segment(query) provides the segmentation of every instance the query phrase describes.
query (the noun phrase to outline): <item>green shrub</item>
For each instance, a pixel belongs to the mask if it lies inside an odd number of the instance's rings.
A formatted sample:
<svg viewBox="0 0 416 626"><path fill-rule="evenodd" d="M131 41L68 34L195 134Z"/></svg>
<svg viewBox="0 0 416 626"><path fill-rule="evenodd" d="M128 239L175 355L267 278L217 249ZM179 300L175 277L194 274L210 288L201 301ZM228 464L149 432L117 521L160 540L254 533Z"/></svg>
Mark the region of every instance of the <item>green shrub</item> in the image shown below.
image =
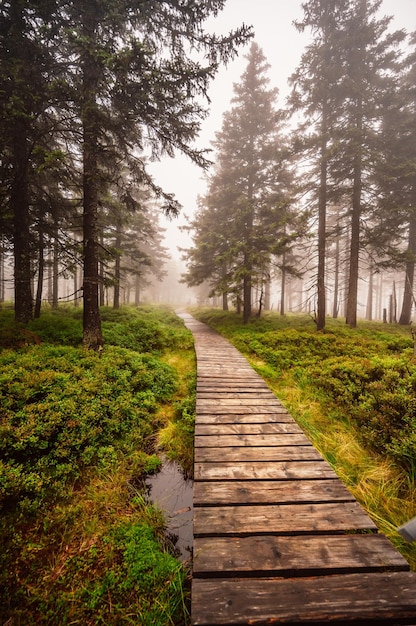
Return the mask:
<svg viewBox="0 0 416 626"><path fill-rule="evenodd" d="M11 502L54 498L65 491L65 483L78 479L83 467L103 463L103 458L117 454L110 446L117 440L122 440L135 432L135 440L138 445L153 433L152 418L159 403L169 401L177 387L177 377L173 368L154 357L110 346L100 355L77 348L48 346L33 346L17 354L6 351L0 356L0 455L4 465L0 480L0 506Z"/></svg>

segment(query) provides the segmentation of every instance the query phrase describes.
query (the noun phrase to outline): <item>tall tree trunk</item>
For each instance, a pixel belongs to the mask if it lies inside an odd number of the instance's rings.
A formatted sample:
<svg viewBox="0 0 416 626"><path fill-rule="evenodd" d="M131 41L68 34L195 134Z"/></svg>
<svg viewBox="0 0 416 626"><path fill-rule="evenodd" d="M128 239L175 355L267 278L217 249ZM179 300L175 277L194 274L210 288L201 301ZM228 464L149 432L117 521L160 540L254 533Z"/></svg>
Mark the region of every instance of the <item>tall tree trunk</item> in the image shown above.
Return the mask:
<svg viewBox="0 0 416 626"><path fill-rule="evenodd" d="M416 251L416 215L413 214L410 221L409 226L408 241L407 252L408 258L406 264L405 279L405 283L401 313L399 321L399 325L406 325L410 324L411 320L412 306L415 300L414 298L413 291L415 267Z"/></svg>
<svg viewBox="0 0 416 626"><path fill-rule="evenodd" d="M252 283L251 268L247 262L245 263L246 273L244 276L243 283L243 323L247 324L251 316L251 305L252 287Z"/></svg>
<svg viewBox="0 0 416 626"><path fill-rule="evenodd" d="M43 287L44 271L45 264L44 255L44 236L42 226L40 226L39 229L38 254L38 269L37 288L35 300L34 318L40 318Z"/></svg>
<svg viewBox="0 0 416 626"><path fill-rule="evenodd" d="M346 317L346 322L351 328L355 328L357 324L358 279L359 273L360 230L361 206L362 170L361 154L360 148L356 148L359 152L354 156L352 207L351 224L350 254L349 259L349 268L348 295Z"/></svg>
<svg viewBox="0 0 416 626"><path fill-rule="evenodd" d="M10 55L14 60L15 74L11 79L16 101L16 113L11 131L12 135L12 156L13 177L10 189L10 205L13 217L14 271L14 282L15 320L26 325L33 317L33 304L31 284L30 220L29 213L29 146L27 120L32 115L30 95L25 90L25 80L24 69L28 61L25 57L26 48L24 35L25 25L23 14L22 3L12 2L10 10L11 21L10 28L16 34L11 38Z"/></svg>
<svg viewBox="0 0 416 626"><path fill-rule="evenodd" d="M227 311L229 310L228 303L228 296L227 292L223 292L222 297L222 309L223 311Z"/></svg>
<svg viewBox="0 0 416 626"><path fill-rule="evenodd" d="M140 275L136 273L135 284L135 306L139 306L140 305L141 295L141 288Z"/></svg>
<svg viewBox="0 0 416 626"><path fill-rule="evenodd" d="M374 280L374 272L373 267L374 266L370 265L369 272L369 278L368 295L367 302L366 319L371 322L373 318L373 302Z"/></svg>
<svg viewBox="0 0 416 626"><path fill-rule="evenodd" d="M321 134L320 174L319 200L318 221L318 263L317 286L317 319L316 317L317 330L323 330L325 327L326 305L325 280L326 242L326 222L327 200L327 172L328 166L327 143L327 111L328 105L324 101L322 111Z"/></svg>
<svg viewBox="0 0 416 626"><path fill-rule="evenodd" d="M335 259L334 282L334 289L333 310L332 315L334 319L338 319L339 307L339 287L340 265L340 236L339 229L337 224L335 248ZM338 213L337 215L337 223L338 221Z"/></svg>
<svg viewBox="0 0 416 626"><path fill-rule="evenodd" d="M286 280L286 255L287 254L283 253L282 261L281 280L281 288L280 311L280 315L283 316L285 315L285 302Z"/></svg>
<svg viewBox="0 0 416 626"><path fill-rule="evenodd" d="M83 67L83 103L81 115L83 130L83 248L84 266L83 289L83 343L84 347L97 350L103 345L99 307L98 234L99 236L98 218L98 129L96 95L98 91L99 75L97 68L97 62L92 53L85 51ZM87 38L95 38L94 17L87 9L84 15L84 21L85 34Z"/></svg>
<svg viewBox="0 0 416 626"><path fill-rule="evenodd" d="M114 284L114 288L113 309L120 309L120 291L121 269L121 255L119 251L121 247L121 235L119 230L120 226L118 224L115 244L116 254L115 261L114 277L115 279Z"/></svg>
<svg viewBox="0 0 416 626"><path fill-rule="evenodd" d="M16 119L13 131L13 159L14 173L10 193L10 201L13 218L14 263L15 320L26 325L33 318L33 302L31 284L31 268L29 206L28 181L28 151L26 133L26 126L23 120Z"/></svg>
<svg viewBox="0 0 416 626"><path fill-rule="evenodd" d="M391 311L391 323L397 323L397 304L396 287L396 283L393 279L392 289L391 302L392 302Z"/></svg>
<svg viewBox="0 0 416 626"><path fill-rule="evenodd" d="M57 236L55 236L53 244L53 251L52 274L52 308L54 309L58 308L59 296L59 250Z"/></svg>
<svg viewBox="0 0 416 626"><path fill-rule="evenodd" d="M79 307L79 302L78 291L79 287L78 278L78 266L76 263L74 267L73 281L74 301L74 307L77 308Z"/></svg>
<svg viewBox="0 0 416 626"><path fill-rule="evenodd" d="M3 242L1 239L0 256L0 303L3 303L5 298L5 255L3 247Z"/></svg>

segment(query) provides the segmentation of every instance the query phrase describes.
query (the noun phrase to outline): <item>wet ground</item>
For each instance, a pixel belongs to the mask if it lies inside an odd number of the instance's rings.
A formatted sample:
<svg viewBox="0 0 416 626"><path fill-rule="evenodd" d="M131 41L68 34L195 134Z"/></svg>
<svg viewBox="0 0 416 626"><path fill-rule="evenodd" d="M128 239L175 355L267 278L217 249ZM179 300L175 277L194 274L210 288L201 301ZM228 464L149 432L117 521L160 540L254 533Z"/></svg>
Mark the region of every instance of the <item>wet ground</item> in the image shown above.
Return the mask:
<svg viewBox="0 0 416 626"><path fill-rule="evenodd" d="M178 464L165 460L161 470L156 475L147 477L145 482L148 489L150 501L164 511L167 523L167 532L171 538L179 558L183 561L189 560L192 556L193 540L193 480L185 479Z"/></svg>

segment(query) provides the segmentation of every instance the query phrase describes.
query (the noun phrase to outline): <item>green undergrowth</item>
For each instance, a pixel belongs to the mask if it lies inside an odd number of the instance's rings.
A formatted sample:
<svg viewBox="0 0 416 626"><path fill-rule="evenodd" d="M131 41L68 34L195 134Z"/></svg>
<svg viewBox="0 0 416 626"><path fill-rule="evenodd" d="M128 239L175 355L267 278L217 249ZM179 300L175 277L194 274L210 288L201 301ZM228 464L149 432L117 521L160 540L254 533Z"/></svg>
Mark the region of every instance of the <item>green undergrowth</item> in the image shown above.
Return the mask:
<svg viewBox="0 0 416 626"><path fill-rule="evenodd" d="M161 512L148 501L140 479L160 470L162 453L181 464L188 476L192 470L195 370L192 335L172 311L163 307L126 307L118 310L102 309L104 348L99 354L81 347L82 327L80 309L47 310L26 328L15 325L10 310L0 312L0 623L25 624L101 624L186 625L189 621L189 570L176 557L165 533L166 521Z"/></svg>
<svg viewBox="0 0 416 626"><path fill-rule="evenodd" d="M280 316L269 312L261 318L253 318L245 326L237 313L208 309L197 309L192 312L195 317L213 327L232 342L249 360L270 386L345 483L367 510L378 526L396 545L416 570L416 547L403 541L395 529L416 514L416 360L410 328L391 324L360 322L356 329L350 329L343 321L328 319L325 331L318 332L312 319L308 316L296 315Z"/></svg>

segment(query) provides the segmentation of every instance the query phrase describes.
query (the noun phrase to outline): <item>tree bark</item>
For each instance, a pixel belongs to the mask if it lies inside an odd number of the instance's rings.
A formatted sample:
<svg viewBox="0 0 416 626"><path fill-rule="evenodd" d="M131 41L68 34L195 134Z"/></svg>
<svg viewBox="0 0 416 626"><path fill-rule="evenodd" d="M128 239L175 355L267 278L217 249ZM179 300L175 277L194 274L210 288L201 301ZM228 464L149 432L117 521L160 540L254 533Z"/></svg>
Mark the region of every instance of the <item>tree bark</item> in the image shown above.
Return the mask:
<svg viewBox="0 0 416 626"><path fill-rule="evenodd" d="M359 153L354 156L353 179L352 209L351 222L351 232L350 247L349 268L348 295L346 317L346 322L351 328L355 328L357 324L358 279L359 271L360 232L361 204L362 173L361 152L358 147Z"/></svg>
<svg viewBox="0 0 416 626"><path fill-rule="evenodd" d="M368 321L372 321L373 317L373 302L374 280L374 273L373 268L374 267L370 266L369 271L369 281L368 294L367 303L366 318Z"/></svg>
<svg viewBox="0 0 416 626"><path fill-rule="evenodd" d="M121 243L121 236L120 232L121 226L118 222L117 227L117 232L115 242L116 255L115 259L114 280L114 288L113 309L120 309L120 291L121 269L121 257L120 253Z"/></svg>
<svg viewBox="0 0 416 626"><path fill-rule="evenodd" d="M280 311L280 315L283 316L285 315L285 302L286 280L286 266L285 268L286 260L286 255L287 254L283 253L282 263L281 278L281 288Z"/></svg>
<svg viewBox="0 0 416 626"><path fill-rule="evenodd" d="M317 330L323 330L325 327L326 305L325 280L326 242L326 221L327 199L327 172L328 166L327 143L327 103L324 101L322 111L321 137L320 174L319 200L318 215L318 264L317 287L317 319L316 317Z"/></svg>
<svg viewBox="0 0 416 626"><path fill-rule="evenodd" d="M97 62L92 53L86 51L83 64L83 104L81 114L83 130L83 254L84 266L83 289L83 343L84 347L96 350L103 345L98 295L99 291L98 236L99 232L98 223L98 129L96 97L98 92L99 76L96 66ZM84 16L86 20L85 31L86 36L93 39L95 35L94 26L87 23L95 19L88 14L88 8Z"/></svg>
<svg viewBox="0 0 416 626"><path fill-rule="evenodd" d="M415 268L416 248L416 216L413 214L409 224L408 243L407 249L408 259L406 263L405 280L404 294L403 296L402 309L399 321L399 325L409 325L411 321L412 306L414 302L413 288Z"/></svg>
<svg viewBox="0 0 416 626"><path fill-rule="evenodd" d="M57 310L59 301L59 256L58 252L59 252L57 235L55 235L53 243L53 254L52 277L52 308Z"/></svg>
<svg viewBox="0 0 416 626"><path fill-rule="evenodd" d="M33 302L31 284L31 267L29 205L28 182L28 152L26 126L24 121L17 119L14 124L13 139L13 156L14 174L11 186L10 201L13 219L14 255L14 283L15 305L15 320L26 325L33 317Z"/></svg>
<svg viewBox="0 0 416 626"><path fill-rule="evenodd" d="M44 271L45 266L44 251L44 236L43 231L41 225L39 229L38 256L38 267L37 288L35 301L34 318L40 318L43 287Z"/></svg>
<svg viewBox="0 0 416 626"><path fill-rule="evenodd" d="M340 265L340 236L338 227L338 223L337 226L336 238L335 247L335 258L334 281L334 289L333 310L332 315L334 320L338 318L339 308L339 287ZM338 214L337 216L337 223L338 221Z"/></svg>

